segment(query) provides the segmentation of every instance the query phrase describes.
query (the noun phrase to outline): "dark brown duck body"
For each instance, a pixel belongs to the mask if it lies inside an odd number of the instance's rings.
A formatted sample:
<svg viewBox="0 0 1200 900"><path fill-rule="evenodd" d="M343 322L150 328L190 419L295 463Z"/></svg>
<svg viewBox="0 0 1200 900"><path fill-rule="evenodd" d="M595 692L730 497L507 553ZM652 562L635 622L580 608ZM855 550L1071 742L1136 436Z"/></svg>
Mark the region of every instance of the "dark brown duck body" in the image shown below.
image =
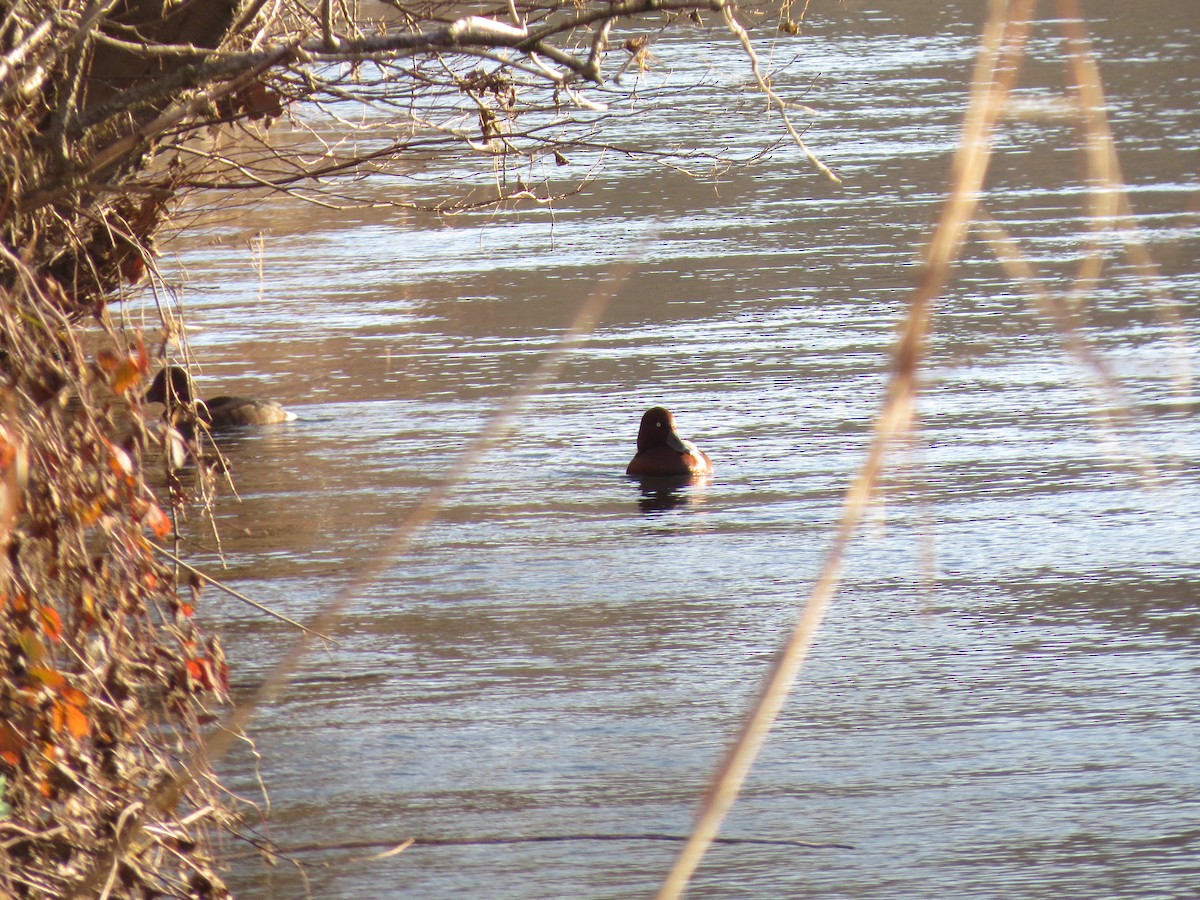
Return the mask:
<svg viewBox="0 0 1200 900"><path fill-rule="evenodd" d="M191 424L198 420L213 428L275 424L294 420L296 416L274 401L246 397L224 396L203 400L196 395L195 386L187 372L179 366L167 366L156 375L144 397L144 401L162 403L167 407L168 416L177 426Z"/></svg>
<svg viewBox="0 0 1200 900"><path fill-rule="evenodd" d="M674 415L664 407L653 407L642 416L637 442L637 453L627 467L626 474L635 477L693 477L712 475L713 468L710 458L692 442L683 439L676 433Z"/></svg>

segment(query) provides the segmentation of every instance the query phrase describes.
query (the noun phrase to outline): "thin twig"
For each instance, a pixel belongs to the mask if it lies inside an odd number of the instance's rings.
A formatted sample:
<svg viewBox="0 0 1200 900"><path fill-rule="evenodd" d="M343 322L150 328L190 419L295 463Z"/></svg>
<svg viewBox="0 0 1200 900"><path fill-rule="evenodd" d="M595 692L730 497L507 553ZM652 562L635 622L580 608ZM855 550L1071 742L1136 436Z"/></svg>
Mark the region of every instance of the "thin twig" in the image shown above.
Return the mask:
<svg viewBox="0 0 1200 900"><path fill-rule="evenodd" d="M149 546L156 552L209 583L221 591L253 607L312 636L339 646L339 641L325 634L313 631L304 625L256 601L224 584L212 576L193 566L165 548L152 542L148 542Z"/></svg>
<svg viewBox="0 0 1200 900"><path fill-rule="evenodd" d="M796 145L806 156L814 167L837 185L842 185L842 180L808 148L801 135L792 124L787 114L789 104L775 92L761 72L758 56L754 50L748 33L735 17L733 7L727 3L722 3L721 11L728 28L740 42L750 62L753 75L759 88L776 107L787 131Z"/></svg>
<svg viewBox="0 0 1200 900"><path fill-rule="evenodd" d="M687 835L659 833L578 833L574 834L483 837L410 837L403 839L387 839L329 842L314 842L285 846L272 846L268 852L282 856L370 849L378 848L481 846L582 842L614 843L633 842L654 842L681 843L689 840ZM852 845L833 842L819 842L796 839L781 839L734 837L717 837L713 843L726 846L771 846L810 849L829 849L854 850Z"/></svg>

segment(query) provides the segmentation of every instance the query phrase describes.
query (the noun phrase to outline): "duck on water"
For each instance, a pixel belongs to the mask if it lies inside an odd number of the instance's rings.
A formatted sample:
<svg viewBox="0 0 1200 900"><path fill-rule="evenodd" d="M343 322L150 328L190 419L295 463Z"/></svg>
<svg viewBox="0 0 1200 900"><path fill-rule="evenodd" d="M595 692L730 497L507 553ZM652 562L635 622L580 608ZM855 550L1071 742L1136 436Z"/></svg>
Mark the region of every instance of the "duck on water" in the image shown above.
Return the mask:
<svg viewBox="0 0 1200 900"><path fill-rule="evenodd" d="M215 429L232 427L274 424L295 420L297 416L274 401L255 398L232 396L220 396L205 400L200 398L188 372L180 366L170 365L159 371L144 396L144 401L165 404L168 417L176 426L189 425L193 427L198 422Z"/></svg>
<svg viewBox="0 0 1200 900"><path fill-rule="evenodd" d="M711 461L707 454L693 443L680 437L676 430L674 415L665 407L655 407L648 410L642 417L637 439L637 452L625 471L628 476L643 478L668 477L702 477L711 475L713 470Z"/></svg>

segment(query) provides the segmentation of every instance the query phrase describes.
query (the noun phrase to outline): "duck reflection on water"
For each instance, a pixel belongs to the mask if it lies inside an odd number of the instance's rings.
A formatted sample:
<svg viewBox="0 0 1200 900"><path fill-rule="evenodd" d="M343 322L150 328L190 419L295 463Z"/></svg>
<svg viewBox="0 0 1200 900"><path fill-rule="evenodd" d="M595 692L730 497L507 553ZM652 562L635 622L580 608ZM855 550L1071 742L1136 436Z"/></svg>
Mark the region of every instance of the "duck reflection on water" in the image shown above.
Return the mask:
<svg viewBox="0 0 1200 900"><path fill-rule="evenodd" d="M708 476L669 476L645 477L638 479L641 492L638 502L639 511L646 515L660 514L679 506L697 506L705 500L705 490L710 482Z"/></svg>

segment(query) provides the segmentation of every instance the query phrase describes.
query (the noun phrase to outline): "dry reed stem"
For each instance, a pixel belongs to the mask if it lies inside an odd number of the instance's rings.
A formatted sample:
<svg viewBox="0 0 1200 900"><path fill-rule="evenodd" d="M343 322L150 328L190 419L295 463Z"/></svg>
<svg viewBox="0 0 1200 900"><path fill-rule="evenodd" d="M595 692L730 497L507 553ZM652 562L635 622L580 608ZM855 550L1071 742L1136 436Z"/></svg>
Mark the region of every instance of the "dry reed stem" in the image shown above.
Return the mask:
<svg viewBox="0 0 1200 900"><path fill-rule="evenodd" d="M294 854L324 853L370 849L383 846L391 849L369 859L383 858L406 847L500 846L531 844L566 843L630 843L648 842L681 843L688 839L687 835L660 833L569 833L550 835L468 837L409 837L401 840L385 839L330 842L316 842L273 848L272 852L284 858ZM777 839L742 837L717 837L714 842L725 846L768 846L810 849L854 849L850 844L806 841L798 839Z"/></svg>
<svg viewBox="0 0 1200 900"><path fill-rule="evenodd" d="M923 257L924 263L895 354L893 374L868 457L848 491L841 520L823 570L796 627L768 675L758 701L721 766L698 815L695 830L658 896L662 899L681 895L738 791L795 678L838 581L844 553L876 486L888 446L912 428L917 385L917 371L929 325L930 307L942 289L973 220L1011 277L1058 330L1066 352L1094 374L1101 388L1126 415L1117 380L1108 365L1087 343L1070 305L1046 289L1030 261L1006 230L977 207L990 156L990 137L1018 75L1025 39L1036 3L1032 0L1010 4L993 1L973 82L972 98L953 168L953 187ZM1098 236L1108 222L1122 227L1127 257L1152 294L1161 301L1167 297L1155 265L1137 231L1108 118L1098 67L1089 49L1085 27L1076 0L1059 0L1060 17L1086 140L1085 155L1091 188L1087 210L1093 233ZM1095 285L1104 266L1099 240L1094 237L1072 285L1071 296L1080 297ZM1185 338L1175 304L1160 302L1159 309L1169 320L1177 347ZM1176 389L1188 396L1191 372L1180 366L1184 353L1176 353ZM1144 454L1136 455L1141 473L1153 478L1154 466Z"/></svg>
<svg viewBox="0 0 1200 900"><path fill-rule="evenodd" d="M1106 262L1099 236L1118 227L1122 229L1126 255L1152 296L1160 301L1155 308L1161 320L1165 318L1177 351L1173 357L1176 391L1190 397L1191 375L1184 349L1187 340L1177 309L1161 282L1156 266L1138 232L1109 120L1100 72L1090 48L1086 27L1076 0L1058 0L1058 9L1070 80L1069 86L1077 93L1072 107L1081 126L1088 189L1086 211L1092 236L1069 291L1054 292L1010 233L983 209L977 214L975 228L1035 309L1054 327L1062 342L1064 352L1092 375L1100 394L1112 408L1107 410L1097 401L1095 417L1107 434L1115 439L1120 425L1127 425L1133 418L1132 410L1110 365L1089 343L1077 310L1098 284ZM1148 484L1155 484L1159 472L1150 455L1136 447L1132 462Z"/></svg>
<svg viewBox="0 0 1200 900"><path fill-rule="evenodd" d="M1079 109L1087 135L1087 171L1092 184L1091 194L1092 216L1098 232L1104 220L1111 221L1110 229L1120 228L1127 258L1149 293L1156 301L1156 314L1168 325L1175 350L1172 360L1176 393L1183 397L1191 397L1193 377L1188 360L1188 337L1177 303L1166 289L1155 262L1142 238L1133 210L1107 114L1107 103L1098 66L1090 48L1090 42L1078 0L1058 0L1057 4L1074 87L1079 95ZM1082 265L1074 293L1079 296L1085 293L1091 274Z"/></svg>
<svg viewBox="0 0 1200 900"><path fill-rule="evenodd" d="M722 761L698 813L692 833L658 893L660 900L680 897L716 835L784 703L806 657L840 578L846 551L873 496L891 444L909 432L915 414L918 370L929 326L931 306L944 287L973 217L990 157L991 135L1018 72L1034 0L1019 0L1013 4L992 0L972 83L971 98L952 169L951 188L925 250L918 280L893 357L893 368L884 403L874 427L867 458L846 492L842 513L822 570L791 634L781 648L738 735Z"/></svg>
<svg viewBox="0 0 1200 900"><path fill-rule="evenodd" d="M984 211L977 216L976 228L1005 268L1009 277L1025 294L1030 304L1054 327L1062 343L1063 352L1092 375L1097 388L1094 419L1108 436L1116 441L1122 426L1127 426L1133 418L1132 410L1121 389L1118 379L1105 359L1089 343L1073 310L1064 298L1049 290L1044 279L1039 277L1032 263L1009 233ZM1158 470L1150 454L1138 445L1131 454L1132 464L1147 485L1157 484ZM1101 405L1100 399L1107 399L1110 409Z"/></svg>

